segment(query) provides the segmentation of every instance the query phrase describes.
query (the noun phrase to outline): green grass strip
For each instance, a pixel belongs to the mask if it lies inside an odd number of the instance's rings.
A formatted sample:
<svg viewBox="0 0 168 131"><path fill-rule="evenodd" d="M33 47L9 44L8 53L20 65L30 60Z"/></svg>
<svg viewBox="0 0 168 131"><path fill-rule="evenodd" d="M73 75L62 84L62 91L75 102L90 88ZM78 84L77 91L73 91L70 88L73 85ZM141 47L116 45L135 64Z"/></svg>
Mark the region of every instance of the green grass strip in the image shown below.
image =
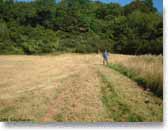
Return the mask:
<svg viewBox="0 0 168 131"><path fill-rule="evenodd" d="M116 122L140 122L144 120L143 117L139 116L139 115L132 112L131 112L130 108L121 98L118 94L118 90L117 92L116 90L108 78L100 73L100 75L102 79L103 85L101 90L102 92L102 101L105 106L108 116L108 119L111 119Z"/></svg>

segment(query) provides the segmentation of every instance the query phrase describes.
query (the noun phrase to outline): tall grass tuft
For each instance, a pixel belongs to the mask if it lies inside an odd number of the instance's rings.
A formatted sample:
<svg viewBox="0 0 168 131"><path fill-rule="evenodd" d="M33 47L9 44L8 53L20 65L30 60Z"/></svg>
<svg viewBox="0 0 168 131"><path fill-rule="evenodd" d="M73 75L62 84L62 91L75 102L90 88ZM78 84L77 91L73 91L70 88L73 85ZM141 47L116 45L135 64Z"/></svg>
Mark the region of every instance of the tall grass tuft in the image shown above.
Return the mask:
<svg viewBox="0 0 168 131"><path fill-rule="evenodd" d="M112 55L110 61L113 64L109 66L116 70L117 70L123 74L134 80L140 85L151 90L154 94L158 96L163 97L163 57L161 56L154 56L150 55L138 56L120 55Z"/></svg>

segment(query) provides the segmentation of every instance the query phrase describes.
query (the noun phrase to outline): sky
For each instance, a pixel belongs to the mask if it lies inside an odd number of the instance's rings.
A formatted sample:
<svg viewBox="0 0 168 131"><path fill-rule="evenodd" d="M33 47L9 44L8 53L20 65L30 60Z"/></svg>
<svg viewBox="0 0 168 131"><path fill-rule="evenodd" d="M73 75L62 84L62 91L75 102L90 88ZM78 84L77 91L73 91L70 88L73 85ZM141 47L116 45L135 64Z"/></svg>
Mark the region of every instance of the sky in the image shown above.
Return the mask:
<svg viewBox="0 0 168 131"><path fill-rule="evenodd" d="M106 3L114 2L115 3L120 3L121 5L125 5L130 3L130 2L134 0L98 0ZM159 12L163 12L163 0L153 0L154 5L158 10Z"/></svg>
<svg viewBox="0 0 168 131"><path fill-rule="evenodd" d="M115 3L120 3L121 5L125 5L130 3L130 2L134 0L98 0L106 3L114 2ZM163 0L153 0L154 5L158 10L159 12L163 12ZM19 1L32 1L30 0L16 0Z"/></svg>

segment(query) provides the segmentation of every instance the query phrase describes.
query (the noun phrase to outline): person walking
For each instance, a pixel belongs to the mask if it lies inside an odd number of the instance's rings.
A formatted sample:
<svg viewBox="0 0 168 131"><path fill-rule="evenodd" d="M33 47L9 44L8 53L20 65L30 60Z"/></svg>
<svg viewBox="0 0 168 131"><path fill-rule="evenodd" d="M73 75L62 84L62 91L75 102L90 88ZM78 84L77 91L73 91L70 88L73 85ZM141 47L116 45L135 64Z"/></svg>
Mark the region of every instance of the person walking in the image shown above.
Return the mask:
<svg viewBox="0 0 168 131"><path fill-rule="evenodd" d="M103 53L103 65L108 65L108 62L109 54L106 49Z"/></svg>

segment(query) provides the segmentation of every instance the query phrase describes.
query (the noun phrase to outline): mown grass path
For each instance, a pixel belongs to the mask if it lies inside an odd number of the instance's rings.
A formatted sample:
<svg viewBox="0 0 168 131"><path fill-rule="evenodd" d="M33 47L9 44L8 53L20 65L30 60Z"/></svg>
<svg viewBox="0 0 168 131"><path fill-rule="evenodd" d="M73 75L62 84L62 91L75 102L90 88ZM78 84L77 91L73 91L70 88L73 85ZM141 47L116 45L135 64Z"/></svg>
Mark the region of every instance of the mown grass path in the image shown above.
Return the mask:
<svg viewBox="0 0 168 131"><path fill-rule="evenodd" d="M109 117L114 119L114 121L161 121L162 119L162 100L159 98L155 96L150 92L144 91L143 88L139 87L135 82L115 71L107 68L105 67L101 67L103 68L99 68L99 72L103 80L102 80L104 84L102 87L102 92L103 96L102 98L103 102L106 107Z"/></svg>
<svg viewBox="0 0 168 131"><path fill-rule="evenodd" d="M48 122L59 121L71 121L90 122L111 121L109 122L118 121L162 121L162 100L151 93L145 91L134 82L128 78L113 70L107 67L102 65L101 55L88 55L66 54L65 55L55 56L0 56L0 75L1 79L0 84L0 119L8 121L19 121L24 120Z"/></svg>

